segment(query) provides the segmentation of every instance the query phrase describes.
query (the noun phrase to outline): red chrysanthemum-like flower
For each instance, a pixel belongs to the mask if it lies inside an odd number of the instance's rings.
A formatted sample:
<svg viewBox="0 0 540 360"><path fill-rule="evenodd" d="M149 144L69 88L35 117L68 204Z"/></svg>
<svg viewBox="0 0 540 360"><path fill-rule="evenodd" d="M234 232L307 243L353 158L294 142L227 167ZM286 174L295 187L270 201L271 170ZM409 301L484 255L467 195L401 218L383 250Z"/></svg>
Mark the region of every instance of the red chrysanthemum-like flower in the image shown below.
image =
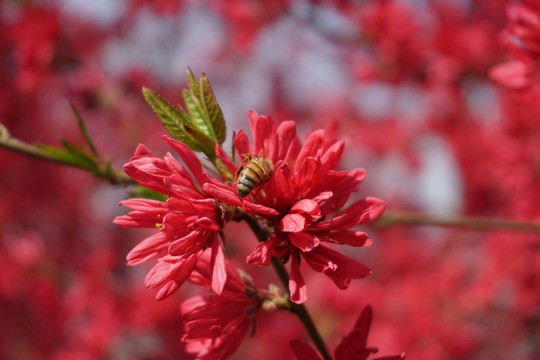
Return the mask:
<svg viewBox="0 0 540 360"><path fill-rule="evenodd" d="M205 193L203 187L212 181L202 170L200 161L191 149L182 143L168 137L164 137L170 146L179 154L188 169L184 167L169 153L163 158L154 155L142 144L138 146L135 155L124 168L127 174L144 187L169 196L165 202L147 199L130 199L119 203L133 210L129 214L117 217L113 222L124 227L153 228L158 231L137 245L127 256L128 264L133 265L142 263L156 256L161 255L157 263L148 274L145 281L148 288L160 288L156 298L160 300L172 294L189 276L195 267L199 256L207 249L211 251L212 275L212 288L218 295L222 292L226 279L225 264L220 233L223 227L222 212L217 201Z"/></svg>
<svg viewBox="0 0 540 360"><path fill-rule="evenodd" d="M352 330L347 334L336 348L334 352L334 356L335 360L367 360L370 354L379 352L377 347L367 347L367 339L370 330L372 318L372 311L371 306L367 305L363 310L356 322ZM298 360L321 360L321 357L306 342L299 340L291 340L290 345ZM371 360L400 360L406 358L404 353L399 355L390 355L375 358Z"/></svg>
<svg viewBox="0 0 540 360"><path fill-rule="evenodd" d="M351 279L365 277L372 272L363 265L345 257L325 246L321 243L344 244L355 246L370 246L371 241L366 233L350 228L372 221L382 214L386 204L377 198L367 198L356 202L343 209L351 194L365 177L365 171L361 169L349 171L338 171L337 167L342 157L344 146L343 141L329 142L323 130L312 132L303 144L297 139L295 124L291 122L284 122L276 129L271 118L258 116L255 112L250 112L250 124L253 135L254 147L250 146L247 136L240 130L234 141L237 152L241 154L253 153L272 161L274 168L271 178L258 189L254 189L250 195L241 200L242 208L263 217L266 225L275 230L267 241L260 243L248 257L248 262L260 265L269 265L272 255L282 259L291 259L291 270L289 288L292 300L300 304L306 300L305 284L299 270L299 259L301 255L312 268L327 275L342 289L347 288ZM227 157L219 156L231 168L235 168ZM241 203L238 197L231 205ZM268 211L269 208L275 210L275 215ZM258 212L261 207L264 211Z"/></svg>
<svg viewBox="0 0 540 360"><path fill-rule="evenodd" d="M226 359L237 349L245 335L253 324L259 301L256 290L252 286L250 279L241 280L228 271L228 279L221 296L194 297L184 301L181 307L182 319L184 323L184 334L181 340L186 343L187 351L197 355L197 360L213 360ZM201 261L190 278L193 283L204 286L209 286L209 268L205 262Z"/></svg>

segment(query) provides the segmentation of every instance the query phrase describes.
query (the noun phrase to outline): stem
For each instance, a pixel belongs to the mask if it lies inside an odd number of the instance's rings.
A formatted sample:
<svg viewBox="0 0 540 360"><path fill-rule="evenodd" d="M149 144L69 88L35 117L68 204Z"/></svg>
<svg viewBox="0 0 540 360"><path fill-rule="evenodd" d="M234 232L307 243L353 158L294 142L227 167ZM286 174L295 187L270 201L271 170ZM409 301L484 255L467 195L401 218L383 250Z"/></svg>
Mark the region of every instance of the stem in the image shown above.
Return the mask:
<svg viewBox="0 0 540 360"><path fill-rule="evenodd" d="M43 150L38 147L20 140L11 136L3 124L0 123L0 147L17 152L42 160L50 162L69 166L89 171L88 169L73 163L67 162ZM91 172L96 176L106 180L113 184L128 184L133 183L133 180L124 172L115 168L101 164L99 172Z"/></svg>
<svg viewBox="0 0 540 360"><path fill-rule="evenodd" d="M531 222L511 220L491 218L471 217L448 217L450 218L432 216L420 214L401 212L386 212L374 223L383 228L398 224L422 226L440 226L447 227L466 228L480 230L507 230L540 232L540 222Z"/></svg>
<svg viewBox="0 0 540 360"><path fill-rule="evenodd" d="M333 360L329 353L324 342L304 304L297 304L289 300L290 311L294 313L298 316L312 340L322 356L324 360ZM289 275L282 263L276 258L272 256L272 264L280 280L284 287L288 292ZM266 233L255 219L249 216L245 216L244 219L248 224L260 242L267 241L268 238Z"/></svg>

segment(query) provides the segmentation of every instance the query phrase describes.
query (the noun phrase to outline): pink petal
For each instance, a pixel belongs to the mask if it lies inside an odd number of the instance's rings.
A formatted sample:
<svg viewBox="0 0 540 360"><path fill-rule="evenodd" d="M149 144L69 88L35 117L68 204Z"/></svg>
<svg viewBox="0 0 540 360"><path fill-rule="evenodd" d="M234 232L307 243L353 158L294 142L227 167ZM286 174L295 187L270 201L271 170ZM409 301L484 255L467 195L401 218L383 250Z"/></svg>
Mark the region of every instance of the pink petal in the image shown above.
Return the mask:
<svg viewBox="0 0 540 360"><path fill-rule="evenodd" d="M304 213L317 216L318 215L317 219L320 218L320 211L317 202L311 199L302 199L294 204L289 211L291 213Z"/></svg>
<svg viewBox="0 0 540 360"><path fill-rule="evenodd" d="M326 173L330 170L336 170L342 158L344 150L345 144L343 141L338 141L328 148L325 152L321 157L321 172Z"/></svg>
<svg viewBox="0 0 540 360"><path fill-rule="evenodd" d="M214 240L212 244L212 262L213 266L212 281L212 289L216 294L221 295L227 278L227 273L226 268L225 259L222 246L216 234Z"/></svg>
<svg viewBox="0 0 540 360"><path fill-rule="evenodd" d="M215 151L216 155L227 167L232 174L235 174L237 169L229 157L219 145L217 141L216 140Z"/></svg>
<svg viewBox="0 0 540 360"><path fill-rule="evenodd" d="M165 283L159 290L155 297L157 301L160 301L166 298L176 291L180 286L181 284L173 280L170 280Z"/></svg>
<svg viewBox="0 0 540 360"><path fill-rule="evenodd" d="M141 143L140 142L136 148L134 156L138 156L153 155L150 149L143 144Z"/></svg>
<svg viewBox="0 0 540 360"><path fill-rule="evenodd" d="M311 133L306 140L297 158L294 170L296 172L298 172L301 165L302 165L306 158L311 157L317 157L319 151L322 147L324 134L324 130L318 130Z"/></svg>
<svg viewBox="0 0 540 360"><path fill-rule="evenodd" d="M160 193L165 194L170 194L166 182L166 178L172 174L165 162L162 158L155 156L134 156L130 161L130 162L124 165L124 170L130 177L143 186Z"/></svg>
<svg viewBox="0 0 540 360"><path fill-rule="evenodd" d="M284 216L279 225L279 230L286 232L300 232L304 230L307 226L306 218L300 214L288 214Z"/></svg>
<svg viewBox="0 0 540 360"><path fill-rule="evenodd" d="M161 223L163 221L163 217L168 211L165 204L159 201L144 199L130 199L125 201L120 202L120 205L124 205L134 210L128 214L116 217L113 221L114 223L123 227L155 228L157 223Z"/></svg>
<svg viewBox="0 0 540 360"><path fill-rule="evenodd" d="M319 231L337 229L346 229L361 224L371 222L378 218L384 211L386 207L386 203L377 198L370 197L358 201L352 204L345 209L341 211L332 219L328 221L324 221L316 224L310 229Z"/></svg>
<svg viewBox="0 0 540 360"><path fill-rule="evenodd" d="M251 152L251 151L248 138L246 134L241 130L236 134L236 135L234 139L234 145L237 152L239 154L242 156Z"/></svg>
<svg viewBox="0 0 540 360"><path fill-rule="evenodd" d="M145 283L148 288L152 288L160 286L161 288L156 297L159 300L163 299L171 294L187 279L195 267L197 260L197 256L194 255L186 259L181 259L171 264L171 258L161 258L158 262L150 271L145 278Z"/></svg>
<svg viewBox="0 0 540 360"><path fill-rule="evenodd" d="M200 159L196 155L188 146L168 136L162 137L167 141L170 146L178 153L190 171L198 182L201 185L206 182L206 178L203 175L202 167Z"/></svg>
<svg viewBox="0 0 540 360"><path fill-rule="evenodd" d="M275 247L280 239L275 236L271 236L267 241L261 242L257 245L253 251L249 254L246 260L247 263L253 264L261 266L267 266L270 264L272 255Z"/></svg>
<svg viewBox="0 0 540 360"><path fill-rule="evenodd" d="M275 162L282 158L285 164L289 162L294 161L298 158L299 151L301 150L301 145L296 135L296 126L295 122L291 121L285 121L278 126L277 134L278 144L279 148L275 158L270 158Z"/></svg>
<svg viewBox="0 0 540 360"><path fill-rule="evenodd" d="M376 353L378 349L373 347L367 348L367 339L369 334L372 318L372 310L370 305L364 306L364 308L358 318L351 332L346 335L341 342L335 349L335 359L348 359L352 356L359 356L359 358L366 359L372 353Z"/></svg>
<svg viewBox="0 0 540 360"><path fill-rule="evenodd" d="M313 185L314 178L314 174L318 174L320 171L320 161L314 158L310 157L305 159L298 167L294 181L295 188L294 190L296 194L301 195L308 189ZM298 162L295 164L298 165Z"/></svg>
<svg viewBox="0 0 540 360"><path fill-rule="evenodd" d="M304 252L308 252L312 250L318 246L320 242L319 238L312 234L307 232L298 232L289 234L289 239L292 245Z"/></svg>
<svg viewBox="0 0 540 360"><path fill-rule="evenodd" d="M380 217L386 208L386 203L380 199L372 197L368 197L363 200L365 205L365 209L362 214L357 223L358 224L362 224L371 222L375 220Z"/></svg>
<svg viewBox="0 0 540 360"><path fill-rule="evenodd" d="M300 272L297 257L295 252L291 256L291 267L289 283L289 290L291 295L290 300L298 304L301 304L306 301L307 297L307 292L305 282Z"/></svg>
<svg viewBox="0 0 540 360"><path fill-rule="evenodd" d="M167 248L168 246L168 241L163 233L159 232L147 238L133 248L127 255L127 265L136 265L145 262Z"/></svg>
<svg viewBox="0 0 540 360"><path fill-rule="evenodd" d="M187 234L183 237L179 239L172 242L169 247L168 251L170 255L175 256L182 256L189 255L200 250L201 244L203 239L202 238L205 232L199 229L195 229Z"/></svg>
<svg viewBox="0 0 540 360"><path fill-rule="evenodd" d="M311 251L302 253L308 264L316 271L321 272L331 278L340 289L346 289L350 284L351 279L363 278L371 274L373 272L363 264L348 258L335 251L321 245L320 245Z"/></svg>
<svg viewBox="0 0 540 360"><path fill-rule="evenodd" d="M254 139L253 147L257 150L254 151L260 156L267 157L271 159L275 159L275 153L277 152L276 141L276 129L271 118L267 116L259 116L255 111L249 110L248 114L251 128Z"/></svg>
<svg viewBox="0 0 540 360"><path fill-rule="evenodd" d="M354 326L355 329L360 329L364 331L365 336L359 339L364 345L364 347L367 343L367 336L368 336L371 325L373 315L373 311L371 306L370 305L366 305L359 316Z"/></svg>
<svg viewBox="0 0 540 360"><path fill-rule="evenodd" d="M244 211L248 214L255 214L266 215L270 216L279 215L278 211L272 208L270 208L260 204L256 204L249 201L243 201L242 203L242 207Z"/></svg>
<svg viewBox="0 0 540 360"><path fill-rule="evenodd" d="M346 244L352 246L359 247L363 247L372 246L373 244L372 240L369 237L367 233L360 231L349 231L343 230L345 231L333 231L328 234L329 239L337 243L342 244Z"/></svg>
<svg viewBox="0 0 540 360"><path fill-rule="evenodd" d="M208 182L202 185L202 188L205 193L215 198L219 201L232 206L242 206L242 201L230 186L228 186L213 179L211 179L211 182Z"/></svg>

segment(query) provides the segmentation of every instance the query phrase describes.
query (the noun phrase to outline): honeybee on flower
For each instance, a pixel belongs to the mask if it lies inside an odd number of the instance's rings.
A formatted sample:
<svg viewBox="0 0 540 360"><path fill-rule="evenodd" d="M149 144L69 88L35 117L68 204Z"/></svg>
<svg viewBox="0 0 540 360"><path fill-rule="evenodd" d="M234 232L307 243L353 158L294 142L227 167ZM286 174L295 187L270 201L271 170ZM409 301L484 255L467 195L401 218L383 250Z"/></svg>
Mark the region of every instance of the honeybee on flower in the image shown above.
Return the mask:
<svg viewBox="0 0 540 360"><path fill-rule="evenodd" d="M274 169L274 166L271 160L265 157L260 157L256 154L250 153L245 155L244 161L237 171L236 175L237 183L236 190L239 197L243 198L250 194L253 190L269 180Z"/></svg>

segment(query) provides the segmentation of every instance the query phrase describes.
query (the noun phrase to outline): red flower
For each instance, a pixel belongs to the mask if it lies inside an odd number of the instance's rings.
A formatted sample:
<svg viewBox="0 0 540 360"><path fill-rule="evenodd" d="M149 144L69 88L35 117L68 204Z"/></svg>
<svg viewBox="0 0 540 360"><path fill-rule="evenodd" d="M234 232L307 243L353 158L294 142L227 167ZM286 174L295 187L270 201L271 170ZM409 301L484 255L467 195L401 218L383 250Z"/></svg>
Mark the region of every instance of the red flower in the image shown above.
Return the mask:
<svg viewBox="0 0 540 360"><path fill-rule="evenodd" d="M255 314L259 304L259 299L250 279L244 276L243 281L228 271L228 280L221 296L194 297L184 301L181 307L182 318L184 325L184 334L181 340L186 343L187 352L197 354L197 359L208 360L226 359L237 349L248 330L254 324ZM189 280L199 285L208 286L210 282L209 278L210 272L208 263L201 261Z"/></svg>
<svg viewBox="0 0 540 360"><path fill-rule="evenodd" d="M196 265L198 257L208 248L211 252L213 273L211 277L213 290L220 295L226 280L226 274L220 233L223 226L222 213L217 201L209 196L201 188L211 180L203 171L199 160L193 152L185 145L168 137L164 137L170 146L178 153L188 168L184 168L169 152L164 159L154 155L142 144L138 146L135 155L124 168L127 174L144 187L169 196L165 202L146 199L130 199L119 203L133 209L131 213L116 218L113 222L124 227L157 228L158 232L137 245L127 256L128 265L140 264L158 255L162 255L158 262L148 274L145 281L148 288L160 287L156 298L160 300L172 294L189 276ZM192 173L199 185L194 184Z"/></svg>
<svg viewBox="0 0 540 360"><path fill-rule="evenodd" d="M512 60L495 66L490 72L491 79L509 88L516 89L523 89L537 84L540 80L540 65L537 60L540 53L540 11L526 5L518 4L512 4L507 6L507 16L509 21L502 35L506 49L510 54Z"/></svg>
<svg viewBox="0 0 540 360"><path fill-rule="evenodd" d="M335 360L367 360L370 354L379 352L377 347L367 347L367 338L369 334L372 318L372 308L368 305L363 310L350 333L347 334L336 348L334 352L334 356ZM290 345L298 360L321 360L321 357L306 343L300 340L291 340ZM401 355L392 355L375 358L371 360L398 360L406 358L403 352Z"/></svg>
<svg viewBox="0 0 540 360"><path fill-rule="evenodd" d="M380 199L369 198L358 201L338 212L347 202L350 195L365 176L365 170L340 171L336 170L343 153L344 145L342 141L328 141L323 130L313 131L302 145L296 136L295 124L291 122L284 122L276 129L272 120L268 117L260 117L254 112L249 112L255 147L250 146L246 135L240 131L234 141L238 154L254 153L261 157L267 157L274 164L274 171L270 179L259 188L252 191L250 195L242 199L242 207L262 217L269 228L275 229L268 241L260 243L248 257L247 262L267 266L273 255L284 260L291 258L291 272L289 288L292 300L300 304L306 300L305 285L299 270L299 255L303 257L312 268L327 275L342 289L346 289L353 278L363 278L372 272L363 265L347 258L322 245L322 242L355 246L370 246L371 241L366 233L350 229L357 225L373 221L384 211L385 205ZM276 215L270 213L267 208L274 208ZM226 164L228 158L220 156ZM257 211L261 205L265 211Z"/></svg>

